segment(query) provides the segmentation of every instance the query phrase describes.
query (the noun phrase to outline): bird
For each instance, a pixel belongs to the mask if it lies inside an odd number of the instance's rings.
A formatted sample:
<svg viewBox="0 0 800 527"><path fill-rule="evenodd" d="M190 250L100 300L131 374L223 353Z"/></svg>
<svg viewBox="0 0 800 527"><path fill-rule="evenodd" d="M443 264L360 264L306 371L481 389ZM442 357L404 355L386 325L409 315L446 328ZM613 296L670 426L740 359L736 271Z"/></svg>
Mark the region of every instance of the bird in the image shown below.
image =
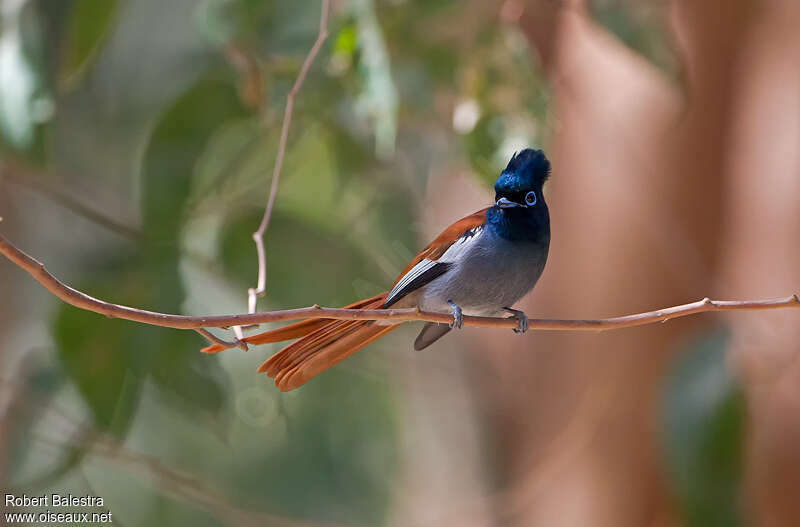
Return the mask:
<svg viewBox="0 0 800 527"><path fill-rule="evenodd" d="M449 324L427 322L413 343L414 350L423 350L451 331L462 327L464 315L497 316L509 314L518 320L517 334L529 329L529 321L524 312L511 307L534 288L545 267L550 246L550 216L542 191L551 171L550 163L542 150L527 148L514 154L494 184L495 196L494 204L457 221L446 229L411 260L388 291L346 306L350 309L416 308L423 311L450 313L454 320ZM244 338L245 343L256 345L298 339L272 356L258 368L258 372L267 374L282 392L294 389L400 326L387 321L310 319ZM204 353L216 353L226 348L218 344L203 348Z"/></svg>

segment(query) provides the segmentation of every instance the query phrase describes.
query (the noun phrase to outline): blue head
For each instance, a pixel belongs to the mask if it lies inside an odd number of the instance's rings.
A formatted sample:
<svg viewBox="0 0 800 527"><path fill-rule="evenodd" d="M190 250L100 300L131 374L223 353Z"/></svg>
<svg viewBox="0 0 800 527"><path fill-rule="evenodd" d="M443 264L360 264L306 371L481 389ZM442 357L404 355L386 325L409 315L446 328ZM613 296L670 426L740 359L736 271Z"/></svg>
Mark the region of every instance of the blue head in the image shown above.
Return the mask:
<svg viewBox="0 0 800 527"><path fill-rule="evenodd" d="M542 150L526 149L515 154L495 182L495 203L487 217L487 221L494 226L497 232L504 237L510 239L549 242L549 213L542 194L542 188L550 173L550 164Z"/></svg>
<svg viewBox="0 0 800 527"><path fill-rule="evenodd" d="M542 198L542 188L550 173L550 164L542 150L525 149L513 155L507 166L502 172L494 186L496 193L495 201L500 208L525 208L534 207Z"/></svg>

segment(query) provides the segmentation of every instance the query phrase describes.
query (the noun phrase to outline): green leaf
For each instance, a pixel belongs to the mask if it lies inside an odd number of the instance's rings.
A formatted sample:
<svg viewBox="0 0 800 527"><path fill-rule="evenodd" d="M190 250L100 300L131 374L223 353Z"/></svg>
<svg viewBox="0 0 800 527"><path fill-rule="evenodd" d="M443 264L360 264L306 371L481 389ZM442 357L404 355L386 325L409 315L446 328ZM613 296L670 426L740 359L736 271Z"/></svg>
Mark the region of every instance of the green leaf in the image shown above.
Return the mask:
<svg viewBox="0 0 800 527"><path fill-rule="evenodd" d="M333 52L336 54L352 55L356 52L358 44L358 37L356 27L352 24L344 24L335 39L333 47Z"/></svg>
<svg viewBox="0 0 800 527"><path fill-rule="evenodd" d="M266 133L255 118L231 123L213 137L198 163L197 176L192 193L190 208L196 213L220 208L219 205L243 204L262 211L267 199L272 171L274 166L278 137L276 133ZM279 188L279 198L275 205L325 228L342 218L344 185L337 167L337 155L333 152L331 135L323 126L311 124L297 132L297 139L291 143L287 150Z"/></svg>
<svg viewBox="0 0 800 527"><path fill-rule="evenodd" d="M168 331L161 334L157 344L161 353L153 365L152 374L153 380L168 393L175 396L174 402L190 410L202 409L211 417L219 416L225 407L226 394L229 383L217 361L198 353L198 349L206 344L200 337L192 332L180 331Z"/></svg>
<svg viewBox="0 0 800 527"><path fill-rule="evenodd" d="M375 139L375 149L377 158L388 159L394 155L397 132L398 97L392 75L390 58L382 28L377 18L373 0L355 0L351 4L358 31L358 41L361 58L358 63L358 67L363 77L364 84L359 103L364 109L372 121Z"/></svg>
<svg viewBox="0 0 800 527"><path fill-rule="evenodd" d="M208 40L217 44L229 42L237 42L258 43L258 49L263 55L272 54L279 56L294 56L298 63L307 52L317 33L319 18L319 4L307 4L283 0L279 1L266 2L259 0L209 0L199 5L203 12L198 19L202 21L199 25L200 30Z"/></svg>
<svg viewBox="0 0 800 527"><path fill-rule="evenodd" d="M189 194L196 165L214 132L230 119L240 118L245 114L233 85L221 81L203 80L182 96L161 118L151 138L145 156L143 171L143 196L142 200L143 230L150 240L161 244L159 253L163 254L163 249L172 248L168 253L171 258L177 250L177 238L182 226L184 207ZM177 259L169 258L173 263L177 266Z"/></svg>
<svg viewBox="0 0 800 527"><path fill-rule="evenodd" d="M122 436L127 431L137 406L142 378L135 366L139 359L139 339L137 333L141 328L130 321L111 319L67 305L62 305L59 309L53 326L54 338L58 346L58 354L66 372L76 386L92 413L96 427ZM135 285L138 281L124 270L124 264L117 262L120 272L110 271L103 272L90 282L80 284L79 289L100 297L112 299L131 305L143 305L140 301L146 298Z"/></svg>
<svg viewBox="0 0 800 527"><path fill-rule="evenodd" d="M740 525L739 493L742 471L743 432L745 420L745 407L742 389L726 363L726 350L730 339L725 331L716 331L698 340L679 359L667 384L665 396L664 438L673 489L681 504L688 525L710 527L716 526L725 527Z"/></svg>
<svg viewBox="0 0 800 527"><path fill-rule="evenodd" d="M65 47L64 56L60 66L60 80L62 84L73 85L79 81L89 64L93 61L113 26L118 9L116 0L75 0L74 4L70 13L65 38Z"/></svg>

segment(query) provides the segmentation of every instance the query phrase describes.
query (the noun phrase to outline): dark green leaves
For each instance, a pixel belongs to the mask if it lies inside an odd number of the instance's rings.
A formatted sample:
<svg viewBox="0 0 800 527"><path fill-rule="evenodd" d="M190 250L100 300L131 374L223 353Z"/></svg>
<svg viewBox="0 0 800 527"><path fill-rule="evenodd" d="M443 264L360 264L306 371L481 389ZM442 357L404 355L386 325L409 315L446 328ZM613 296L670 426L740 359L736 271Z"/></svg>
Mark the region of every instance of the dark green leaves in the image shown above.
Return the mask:
<svg viewBox="0 0 800 527"><path fill-rule="evenodd" d="M107 319L99 315L63 305L59 310L54 326L54 337L58 345L59 356L67 374L74 383L91 411L97 427L121 435L125 433L133 417L141 386L143 370L139 366L146 360L139 346L145 342L143 338L143 328L127 321ZM95 280L78 285L82 289L100 297L127 302L134 305L147 299L146 288L131 287L140 280L124 263L116 259L105 262L105 269L99 269Z"/></svg>
<svg viewBox="0 0 800 527"><path fill-rule="evenodd" d="M213 132L219 128L229 119L244 115L236 93L230 84L216 81L201 81L173 105L164 115L153 133L145 158L143 170L143 197L142 201L143 229L150 242L159 244L158 253L164 255L165 248L172 255L176 251L182 221L183 207L189 195L190 185L197 162L207 145Z"/></svg>

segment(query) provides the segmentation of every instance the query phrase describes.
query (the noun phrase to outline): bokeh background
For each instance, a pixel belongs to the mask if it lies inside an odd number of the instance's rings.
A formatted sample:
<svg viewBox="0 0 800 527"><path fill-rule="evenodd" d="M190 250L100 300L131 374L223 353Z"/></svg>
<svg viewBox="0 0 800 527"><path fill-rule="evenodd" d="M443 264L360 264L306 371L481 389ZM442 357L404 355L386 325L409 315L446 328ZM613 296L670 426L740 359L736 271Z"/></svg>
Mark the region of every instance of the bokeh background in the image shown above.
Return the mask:
<svg viewBox="0 0 800 527"><path fill-rule="evenodd" d="M203 356L200 335L104 318L63 305L3 258L0 267L0 482L3 493L101 495L118 525L586 526L795 526L800 515L800 319L796 310L701 315L652 326L596 334L528 333L467 328L420 354L410 350L416 327L409 325L295 391L282 395L256 368L277 346ZM546 149L555 168L545 193L552 213L553 241L547 270L522 307L534 317L589 318L636 312L710 297L732 299L784 297L800 290L800 4L789 0L465 0L336 0L331 4L330 35L298 96L274 218L266 235L268 283L261 310L348 303L386 289L411 256L443 227L491 201L491 184L513 151L529 145ZM320 2L285 0L0 0L0 212L2 233L70 284L103 299L157 311L198 314L244 312L247 288L256 284L256 257L251 237L266 202L286 96L318 31Z"/></svg>

